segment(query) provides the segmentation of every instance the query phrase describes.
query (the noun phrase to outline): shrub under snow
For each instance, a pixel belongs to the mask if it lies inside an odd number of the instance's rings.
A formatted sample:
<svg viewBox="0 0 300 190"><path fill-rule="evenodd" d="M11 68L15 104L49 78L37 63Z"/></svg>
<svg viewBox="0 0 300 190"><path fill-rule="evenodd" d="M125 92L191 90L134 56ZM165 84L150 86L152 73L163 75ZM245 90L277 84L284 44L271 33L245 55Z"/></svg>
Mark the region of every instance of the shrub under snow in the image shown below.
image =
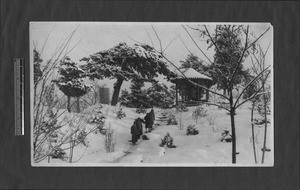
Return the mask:
<svg viewBox="0 0 300 190"><path fill-rule="evenodd" d="M190 135L195 135L199 134L198 128L197 130L195 127L195 125L189 125L187 128L186 134L189 136Z"/></svg>
<svg viewBox="0 0 300 190"><path fill-rule="evenodd" d="M124 113L121 107L117 112L117 116L115 116L119 119L123 119L122 118L126 117L125 111Z"/></svg>
<svg viewBox="0 0 300 190"><path fill-rule="evenodd" d="M161 139L161 142L159 146L162 147L166 146L165 145L169 148L176 148L176 147L173 143L173 139L168 132L164 137L165 138Z"/></svg>
<svg viewBox="0 0 300 190"><path fill-rule="evenodd" d="M103 115L100 109L103 107L101 105L98 109L94 109L93 111L95 114L90 116L89 120L88 118L88 123L94 124L98 125L97 126L98 131L102 134L105 134L106 130L105 128L104 130L104 125L106 117Z"/></svg>
<svg viewBox="0 0 300 190"><path fill-rule="evenodd" d="M167 125L177 125L178 123L178 122L174 114L172 113L170 113L167 117Z"/></svg>
<svg viewBox="0 0 300 190"><path fill-rule="evenodd" d="M227 142L231 142L232 140L232 136L230 132L228 131L230 130L223 130L223 132L221 134L221 142L225 142L223 141Z"/></svg>

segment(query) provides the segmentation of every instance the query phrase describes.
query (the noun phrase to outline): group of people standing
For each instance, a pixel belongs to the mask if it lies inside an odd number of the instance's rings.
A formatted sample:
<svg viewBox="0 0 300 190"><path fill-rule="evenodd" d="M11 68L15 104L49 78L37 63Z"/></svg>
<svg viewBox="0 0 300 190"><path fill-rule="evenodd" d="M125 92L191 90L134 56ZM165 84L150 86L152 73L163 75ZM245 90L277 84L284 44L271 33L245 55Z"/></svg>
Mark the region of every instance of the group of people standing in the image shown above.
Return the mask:
<svg viewBox="0 0 300 190"><path fill-rule="evenodd" d="M143 134L143 122L145 125L145 132L147 133L153 130L153 125L155 120L155 116L154 111L152 108L151 111L145 115L144 119L143 119L139 117L136 119L131 127L131 132L132 138L131 142L134 144L140 139Z"/></svg>

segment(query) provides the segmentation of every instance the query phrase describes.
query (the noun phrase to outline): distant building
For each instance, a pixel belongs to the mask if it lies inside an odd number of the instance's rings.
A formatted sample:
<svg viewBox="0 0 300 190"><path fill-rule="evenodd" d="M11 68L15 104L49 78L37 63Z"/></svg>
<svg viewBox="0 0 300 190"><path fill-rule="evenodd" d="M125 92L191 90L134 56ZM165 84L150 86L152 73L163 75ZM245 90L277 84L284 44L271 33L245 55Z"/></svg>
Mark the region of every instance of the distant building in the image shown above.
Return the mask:
<svg viewBox="0 0 300 190"><path fill-rule="evenodd" d="M108 87L99 87L99 93L100 103L103 104L109 104L110 102L110 91Z"/></svg>
<svg viewBox="0 0 300 190"><path fill-rule="evenodd" d="M209 97L209 91L206 90L202 88L191 83L190 81L206 87L206 88L210 88L212 85L212 79L209 77L198 72L194 69L193 68L190 68L186 69L181 69L180 71L175 78L172 78L170 82L175 83L176 87L175 86L176 94L176 106L180 103L184 103L188 106L192 106L200 104L201 102L205 102L208 101Z"/></svg>

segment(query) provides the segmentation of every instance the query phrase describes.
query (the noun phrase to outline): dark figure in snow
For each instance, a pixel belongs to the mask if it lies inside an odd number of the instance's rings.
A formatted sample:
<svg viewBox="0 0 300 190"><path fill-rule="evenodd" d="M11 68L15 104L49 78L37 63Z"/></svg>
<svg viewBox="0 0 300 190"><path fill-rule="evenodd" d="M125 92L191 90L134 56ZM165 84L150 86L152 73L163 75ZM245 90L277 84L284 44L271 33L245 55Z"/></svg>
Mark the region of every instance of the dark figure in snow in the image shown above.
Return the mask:
<svg viewBox="0 0 300 190"><path fill-rule="evenodd" d="M140 139L140 136L143 135L143 128L142 123L144 123L143 119L139 118L138 117L135 121L138 129L139 131L138 135L138 139Z"/></svg>
<svg viewBox="0 0 300 190"><path fill-rule="evenodd" d="M148 112L144 118L145 122L146 133L151 131L153 129L153 125L154 121L151 113L150 111L149 114Z"/></svg>
<svg viewBox="0 0 300 190"><path fill-rule="evenodd" d="M152 121L151 126L151 130L153 130L153 125L155 120L155 116L153 108L152 108L150 112L151 117Z"/></svg>
<svg viewBox="0 0 300 190"><path fill-rule="evenodd" d="M137 142L140 131L140 129L139 129L137 124L137 120L136 119L131 127L131 131L132 139L131 141L133 144L137 144L135 143Z"/></svg>

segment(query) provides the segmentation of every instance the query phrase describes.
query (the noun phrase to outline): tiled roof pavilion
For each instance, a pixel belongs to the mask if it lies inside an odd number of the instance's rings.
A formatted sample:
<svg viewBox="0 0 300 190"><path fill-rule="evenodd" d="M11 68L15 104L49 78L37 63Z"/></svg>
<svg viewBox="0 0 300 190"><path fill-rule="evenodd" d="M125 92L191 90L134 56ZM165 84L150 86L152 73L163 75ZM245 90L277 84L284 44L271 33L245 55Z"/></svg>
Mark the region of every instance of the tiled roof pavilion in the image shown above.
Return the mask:
<svg viewBox="0 0 300 190"><path fill-rule="evenodd" d="M177 106L179 102L185 103L187 105L194 106L192 105L197 105L204 101L208 101L209 95L209 91L198 86L196 86L190 83L189 80L193 81L193 82L206 87L206 88L210 88L212 84L213 79L207 76L196 71L195 69L191 68L186 68L188 69L183 69L179 70L182 72L177 71L177 76L171 79L171 82L176 84L175 88L176 90L176 104Z"/></svg>
<svg viewBox="0 0 300 190"><path fill-rule="evenodd" d="M178 76L173 79L179 79L186 78L181 74L183 73L187 78L192 79L203 79L212 80L211 78L205 75L198 72L194 69L193 68L189 68L187 69L183 69L179 70L182 71L177 73Z"/></svg>

